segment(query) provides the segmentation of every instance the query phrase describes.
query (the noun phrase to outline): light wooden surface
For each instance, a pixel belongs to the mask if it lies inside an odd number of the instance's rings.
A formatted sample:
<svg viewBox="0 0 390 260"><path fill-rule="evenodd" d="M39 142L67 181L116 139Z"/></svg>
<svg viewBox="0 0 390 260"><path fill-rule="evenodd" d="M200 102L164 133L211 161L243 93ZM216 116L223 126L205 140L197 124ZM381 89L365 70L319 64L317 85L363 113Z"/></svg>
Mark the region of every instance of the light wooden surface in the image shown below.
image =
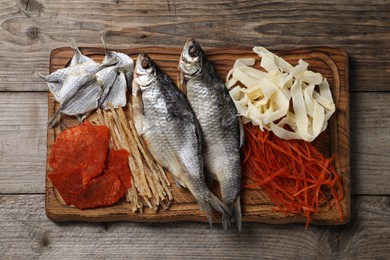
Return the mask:
<svg viewBox="0 0 390 260"><path fill-rule="evenodd" d="M380 0L374 1L358 0L351 4L350 1L272 1L268 2L231 0L215 1L190 1L58 0L3 0L0 6L0 130L0 254L2 259L121 258L170 258L273 259L277 258L314 259L387 259L390 254L390 188L390 114L389 109L390 93L390 2ZM208 224L194 223L151 224L123 223L71 223L55 224L46 218L44 208L47 101L46 85L34 76L35 71L47 74L51 49L67 45L68 38L73 36L80 45L101 47L99 36L104 34L110 48L122 49L142 46L163 45L180 47L188 36L196 37L207 47L225 47L261 45L275 49L315 46L342 47L350 54L350 98L352 214L350 223L343 226L311 226L306 232L302 224L274 225L250 223L243 226L243 234L225 233L219 228L209 229Z"/></svg>
<svg viewBox="0 0 390 260"><path fill-rule="evenodd" d="M325 153L333 155L333 164L341 179L345 195L340 204L343 215L341 219L336 206L329 209L322 208L319 214L314 214L312 223L329 224L344 224L350 220L350 189L349 138L349 102L348 79L348 56L343 50L327 48L306 48L277 51L275 52L293 65L298 64L299 59L303 59L310 64L310 69L320 73L328 80L333 95L337 110L329 123L329 127L316 147ZM175 184L170 187L174 200L167 211L162 210L157 213L152 210L147 209L141 214L131 212L129 203L123 202L111 207L83 210L68 206L59 197L59 193L55 192L51 181L47 177L46 182L46 211L49 218L55 221L109 221L124 220L140 222L207 221L204 212L200 211L197 202L188 190L179 188ZM268 198L266 193L261 189L242 189L241 196L242 217L244 222L261 222L277 224L295 222L306 223L306 218L302 216L286 216L282 213L274 210L275 206ZM142 52L148 53L153 59L173 80L177 83L177 64L180 57L181 49L164 47L159 46L128 49L121 51L136 59L138 54ZM217 71L221 78L225 78L237 59L250 57L258 60L258 56L249 48L243 49L214 48L205 50L208 58L215 66ZM50 58L50 64L49 71L54 71L59 68L67 67L75 52L70 48L59 48L52 51ZM61 125L73 125L66 120L73 120L69 117L65 116L55 129L48 129L47 153L51 154L51 147L61 129ZM82 52L97 61L101 61L104 56L104 48L81 48ZM48 93L48 120L59 110L59 104L54 99L53 95ZM213 223L219 223L221 219L221 214L214 214ZM213 194L219 194L219 189L217 185L212 185ZM51 171L49 166L47 173ZM243 178L243 183L247 182Z"/></svg>

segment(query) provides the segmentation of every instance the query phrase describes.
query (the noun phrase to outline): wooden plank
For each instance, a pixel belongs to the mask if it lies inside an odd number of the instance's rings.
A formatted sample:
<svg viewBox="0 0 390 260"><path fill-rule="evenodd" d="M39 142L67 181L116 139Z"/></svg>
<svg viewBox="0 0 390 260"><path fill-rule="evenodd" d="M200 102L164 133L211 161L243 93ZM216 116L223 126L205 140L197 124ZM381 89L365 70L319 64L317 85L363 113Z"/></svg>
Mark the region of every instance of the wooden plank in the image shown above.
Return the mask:
<svg viewBox="0 0 390 260"><path fill-rule="evenodd" d="M340 203L343 214L341 219L336 206L328 210L323 208L318 214L313 215L313 223L339 224L348 222L350 213L349 144L349 103L348 80L348 55L343 51L338 49L322 48L307 48L301 49L276 51L276 53L292 64L297 64L300 58L306 60L310 65L310 69L320 73L328 79L336 106L337 111L330 121L330 126L324 134L317 141L317 147L325 153L333 156L333 163L342 180L345 195ZM66 206L59 194L55 192L51 182L47 177L46 188L46 211L49 218L56 221L80 220L85 221L115 221L115 220L168 222L173 221L207 221L203 212L199 210L199 206L193 196L187 191L172 185L171 190L174 196L174 200L168 211L160 210L157 215L154 211L147 209L141 214L131 212L129 203L123 202L110 207L86 210L80 210L73 207ZM241 198L243 221L274 223L305 222L306 218L302 216L286 216L280 212L275 212L274 205L267 196L264 190L242 189ZM139 52L147 52L158 65L176 82L177 70L177 62L180 56L181 48L150 47L125 50L121 50L135 59ZM236 59L250 57L258 59L257 55L252 52L251 48L234 49L220 48L206 49L206 54L210 61L214 64L219 75L224 79L232 67ZM69 48L58 48L51 53L50 64L50 72L65 67L73 56L73 50ZM104 49L98 48L83 48L82 52L99 62L104 56ZM48 129L48 156L51 151L51 147L61 127L59 126L55 129ZM58 104L49 93L49 119L58 109ZM65 117L61 125L69 125L69 117ZM219 188L214 185L211 190L218 195ZM213 221L221 221L220 215L216 215ZM48 165L48 174L51 170Z"/></svg>
<svg viewBox="0 0 390 260"><path fill-rule="evenodd" d="M243 223L243 232L239 236L233 232L224 233L219 224L212 229L205 223L131 223L127 222L105 223L53 223L47 219L44 212L45 202L44 195L0 195L0 229L2 230L0 238L0 251L3 259L14 259L37 258L42 259L129 258L133 259L156 258L163 258L198 259L202 258L223 259L293 259L387 259L390 253L390 215L388 209L390 200L388 196L370 196L352 197L352 220L347 226L311 226L306 231L303 224L273 225L257 223Z"/></svg>
<svg viewBox="0 0 390 260"><path fill-rule="evenodd" d="M166 1L161 0L141 1L129 1L117 0L109 2L94 0L74 1L62 0L52 1L22 0L18 1L4 0L0 8L0 87L1 91L42 91L47 89L45 84L33 75L35 70L45 74L48 70L50 50L66 45L70 37L75 37L80 46L101 46L99 36L104 35L110 48L125 48L147 46L182 46L186 38L191 36L197 38L204 46L215 47L228 47L261 45L273 49L298 48L310 46L325 46L346 48L351 57L351 91L367 91L390 90L387 80L390 76L390 54L388 40L390 29L390 3L386 1L354 1L353 5L348 0L336 1L319 0L313 3L307 1L269 2L221 0L215 1ZM87 6L90 15L86 15L85 6Z"/></svg>
<svg viewBox="0 0 390 260"><path fill-rule="evenodd" d="M44 186L44 171L46 163L45 159L46 149L46 135L47 109L46 93L8 93L0 92L0 193L34 193L43 192Z"/></svg>
<svg viewBox="0 0 390 260"><path fill-rule="evenodd" d="M390 111L389 107L390 97L390 92L384 92L382 93L360 93L357 95L352 95L350 104L351 106L351 137L350 141L351 145L351 180L352 194L378 194L389 195L390 191L389 187L390 179L390 159L389 155L390 149ZM382 185L382 183L387 183L387 185Z"/></svg>
<svg viewBox="0 0 390 260"><path fill-rule="evenodd" d="M28 92L14 93L0 92L0 193L45 193L46 147L47 93L38 93ZM350 94L351 104L351 117L350 121L351 131L351 194L390 195L388 187L390 180L390 163L387 155L390 144L390 112L388 105L390 93L354 93Z"/></svg>

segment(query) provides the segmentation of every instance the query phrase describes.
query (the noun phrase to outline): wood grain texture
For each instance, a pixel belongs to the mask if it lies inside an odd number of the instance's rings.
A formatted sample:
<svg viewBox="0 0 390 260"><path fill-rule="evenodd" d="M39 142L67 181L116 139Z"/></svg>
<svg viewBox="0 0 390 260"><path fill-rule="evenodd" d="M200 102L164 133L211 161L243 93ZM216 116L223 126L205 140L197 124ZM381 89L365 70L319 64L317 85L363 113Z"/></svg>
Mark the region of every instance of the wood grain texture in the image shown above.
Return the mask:
<svg viewBox="0 0 390 260"><path fill-rule="evenodd" d="M299 59L303 59L310 64L310 69L323 75L328 79L336 106L337 111L331 120L327 132L319 137L317 147L326 154L332 154L334 158L333 163L343 182L345 197L340 203L343 213L343 219L339 218L337 208L333 207L329 210L323 210L313 216L313 223L324 224L342 224L348 222L350 213L349 142L349 103L348 80L348 56L344 51L337 49L319 48L313 49L302 49L275 51L293 65L297 64ZM180 189L172 184L171 190L175 200L167 211L162 210L157 213L147 209L142 215L131 212L129 203L123 202L110 207L86 210L81 210L65 205L59 195L53 188L51 181L47 178L46 189L46 211L49 218L55 221L81 220L86 221L115 221L122 220L146 222L153 221L160 222L183 221L206 221L204 213L200 211L195 199L187 190ZM242 189L241 198L243 221L274 223L305 222L307 220L302 216L286 216L279 212L274 211L274 206L263 190ZM144 52L148 53L158 65L176 81L177 65L181 50L177 48L146 47L124 50L120 50L134 58L140 53ZM219 75L224 78L232 67L236 59L246 57L259 58L250 48L240 49L215 48L206 50L206 54L210 61L214 64ZM58 48L51 53L50 64L50 72L65 67L73 56L73 50L69 48ZM60 125L55 129L48 129L48 156L51 151L51 147L62 125L70 125L66 122L70 117L65 117ZM83 53L99 62L104 56L104 50L97 48L82 48ZM49 119L58 109L58 104L49 92L48 106L49 110ZM214 185L211 190L217 195L219 189ZM222 221L219 214L214 217L213 221ZM48 164L48 173L50 169Z"/></svg>
<svg viewBox="0 0 390 260"><path fill-rule="evenodd" d="M220 259L364 259L387 259L390 252L389 246L390 242L390 210L389 205L390 201L388 196L366 196L352 197L352 213L351 222L344 226L317 226L311 225L307 231L302 224L272 225L257 223L243 223L243 232L239 236L233 232L224 233L218 225L212 229L205 223L133 223L127 222L105 223L55 223L48 220L44 212L44 195L0 195L0 250L2 258L9 259L110 259L119 258L142 259L148 258L159 259L203 259L207 258Z"/></svg>
<svg viewBox="0 0 390 260"><path fill-rule="evenodd" d="M46 149L46 138L47 106L46 93L4 93L0 92L0 193L36 193L41 192L45 182L44 171L46 163L45 159Z"/></svg>
<svg viewBox="0 0 390 260"><path fill-rule="evenodd" d="M390 125L390 92L383 92L379 93L359 93L359 95L352 95L350 104L351 108L351 137L350 141L351 145L351 182L352 194L378 194L389 195L390 191ZM380 184L385 182L385 185Z"/></svg>
<svg viewBox="0 0 390 260"><path fill-rule="evenodd" d="M374 91L390 89L387 79L390 75L390 48L389 44L390 24L390 3L386 1L338 1L319 0L314 3L306 1L269 1L265 2L237 0L199 1L156 0L146 1L115 0L111 1L91 0L76 1L62 0L51 1L47 0L3 0L0 9L0 76L1 80L0 91L46 91L46 85L34 75L34 70L43 73L48 71L48 58L51 50L66 45L70 37L74 37L81 46L101 46L99 37L103 34L110 48L130 48L144 46L182 46L188 36L195 37L206 47L228 47L260 45L273 49L296 48L319 46L341 47L347 50L351 58L351 91Z"/></svg>

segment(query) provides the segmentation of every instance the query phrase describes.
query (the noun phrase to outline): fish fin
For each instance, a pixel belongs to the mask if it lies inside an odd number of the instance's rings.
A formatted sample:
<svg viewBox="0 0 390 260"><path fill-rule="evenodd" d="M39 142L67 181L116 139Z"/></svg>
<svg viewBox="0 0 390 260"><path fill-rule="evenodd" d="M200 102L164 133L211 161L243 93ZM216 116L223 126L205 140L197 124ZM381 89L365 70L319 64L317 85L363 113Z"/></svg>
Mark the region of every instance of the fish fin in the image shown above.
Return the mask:
<svg viewBox="0 0 390 260"><path fill-rule="evenodd" d="M138 89L136 97L136 101L138 105L138 108L141 115L144 116L144 107L142 98L141 94L141 90L139 89Z"/></svg>
<svg viewBox="0 0 390 260"><path fill-rule="evenodd" d="M210 192L209 194L208 201L212 206L215 210L221 213L226 213L230 215L232 215L232 212L217 198L214 194Z"/></svg>
<svg viewBox="0 0 390 260"><path fill-rule="evenodd" d="M201 210L204 211L208 222L211 228L212 228L212 223L213 225L212 221L213 211L209 204L207 202L203 201L197 201Z"/></svg>
<svg viewBox="0 0 390 260"><path fill-rule="evenodd" d="M179 69L178 68L177 79L177 85L180 91L185 95L187 95L187 90L185 78L183 72Z"/></svg>
<svg viewBox="0 0 390 260"><path fill-rule="evenodd" d="M71 37L68 42L68 43L70 47L71 48L76 52L80 54L81 56L82 54L78 47L77 47L75 39L72 37Z"/></svg>
<svg viewBox="0 0 390 260"><path fill-rule="evenodd" d="M224 213L223 215L222 213L222 225L225 232L227 232L228 228L229 230L231 226L230 221L230 216L228 214Z"/></svg>
<svg viewBox="0 0 390 260"><path fill-rule="evenodd" d="M41 73L36 71L34 74L36 75L34 76L36 76L43 79L47 81L47 76L46 76Z"/></svg>
<svg viewBox="0 0 390 260"><path fill-rule="evenodd" d="M119 66L119 71L123 73L124 74L126 74L126 71L133 71L134 67L134 63L129 63L124 65L120 67Z"/></svg>
<svg viewBox="0 0 390 260"><path fill-rule="evenodd" d="M244 145L245 141L245 135L243 123L241 119L241 117L237 116L239 123L240 139L240 147L242 147Z"/></svg>
<svg viewBox="0 0 390 260"><path fill-rule="evenodd" d="M105 51L106 55L108 52L108 48L107 48L105 40L103 36L100 36L101 42L102 40L103 47Z"/></svg>
<svg viewBox="0 0 390 260"><path fill-rule="evenodd" d="M118 61L116 57L113 57L111 58L105 62L101 64L105 65L103 66L106 67L112 66L118 63Z"/></svg>
<svg viewBox="0 0 390 260"><path fill-rule="evenodd" d="M141 94L141 90L139 89L138 85L133 83L133 93L131 97L131 103L133 119L135 127L139 136L140 136L145 132L144 128L145 122L144 124L145 119L144 112L143 103Z"/></svg>
<svg viewBox="0 0 390 260"><path fill-rule="evenodd" d="M222 225L225 232L231 227L231 218L233 218L238 233L240 233L242 229L242 219L241 210L240 199L240 195L237 195L233 202L227 203L225 203L227 208L232 212L231 216L228 215L224 213L222 215Z"/></svg>
<svg viewBox="0 0 390 260"><path fill-rule="evenodd" d="M212 208L213 208L217 211L223 214L231 215L231 211L212 193L209 191L207 191L206 196L207 197L203 198L196 197L196 199L201 209L205 212L207 220L212 228L212 217L213 213Z"/></svg>
<svg viewBox="0 0 390 260"><path fill-rule="evenodd" d="M99 86L102 92L104 90L104 86L103 81L96 76L96 75L95 73L92 77L92 78Z"/></svg>
<svg viewBox="0 0 390 260"><path fill-rule="evenodd" d="M60 115L60 111L62 110L58 110L49 121L48 123L48 127L52 129L56 125L58 121L58 116Z"/></svg>
<svg viewBox="0 0 390 260"><path fill-rule="evenodd" d="M79 123L82 123L83 119L84 121L84 116L86 115L83 115L79 114L81 115L76 115L77 120L78 118Z"/></svg>
<svg viewBox="0 0 390 260"><path fill-rule="evenodd" d="M62 84L60 83L53 83L47 82L47 85L49 90L57 101L59 102L60 97L60 93L62 86Z"/></svg>
<svg viewBox="0 0 390 260"><path fill-rule="evenodd" d="M92 111L88 112L84 114L76 115L77 119L78 119L80 124L82 124L84 120L90 116L92 112L90 112Z"/></svg>
<svg viewBox="0 0 390 260"><path fill-rule="evenodd" d="M186 186L180 179L173 175L172 176L173 178L177 187L180 188L186 188Z"/></svg>
<svg viewBox="0 0 390 260"><path fill-rule="evenodd" d="M235 222L236 228L238 233L241 233L242 229L242 217L241 208L240 199L240 195L238 194L234 201L233 208L233 217Z"/></svg>

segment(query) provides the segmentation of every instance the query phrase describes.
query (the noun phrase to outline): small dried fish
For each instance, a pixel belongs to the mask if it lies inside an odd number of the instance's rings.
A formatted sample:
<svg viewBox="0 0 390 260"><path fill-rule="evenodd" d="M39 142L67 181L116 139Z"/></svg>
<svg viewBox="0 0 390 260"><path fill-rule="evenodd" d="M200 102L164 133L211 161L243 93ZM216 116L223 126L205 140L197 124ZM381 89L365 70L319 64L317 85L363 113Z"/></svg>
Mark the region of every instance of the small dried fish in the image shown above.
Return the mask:
<svg viewBox="0 0 390 260"><path fill-rule="evenodd" d="M97 63L93 60L83 54L76 45L73 38L69 43L74 52L74 56L70 62L70 66L66 68L60 69L46 76L37 74L47 81L49 90L60 104L60 109L54 117L50 121L48 126L52 127L55 125L59 114L76 115L81 122L94 108L101 107L107 110L108 108L107 103L110 102L116 108L126 105L126 94L127 88L126 75L132 75L134 64L133 60L127 55L122 53L106 50L106 55L102 64Z"/></svg>
<svg viewBox="0 0 390 260"><path fill-rule="evenodd" d="M68 76L66 82L66 86L67 91L61 98L59 111L58 111L49 122L49 127L53 128L57 121L58 115L63 113L69 115L80 115L82 120L86 114L98 107L98 100L102 92L102 87L100 83L96 79L96 77L85 73L84 75L77 74L73 74Z"/></svg>

